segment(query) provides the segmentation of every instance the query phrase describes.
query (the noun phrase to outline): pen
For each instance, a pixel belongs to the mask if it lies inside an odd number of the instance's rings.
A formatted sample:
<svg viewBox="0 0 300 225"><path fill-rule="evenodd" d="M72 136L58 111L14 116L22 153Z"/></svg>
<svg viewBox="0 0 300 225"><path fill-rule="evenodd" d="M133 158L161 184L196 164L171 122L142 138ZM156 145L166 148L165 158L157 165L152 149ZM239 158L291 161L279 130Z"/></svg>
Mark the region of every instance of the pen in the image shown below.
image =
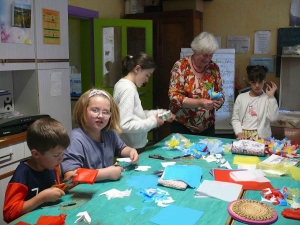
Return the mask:
<svg viewBox="0 0 300 225"><path fill-rule="evenodd" d="M191 154L185 154L185 155L173 157L173 159L177 159L191 156Z"/></svg>
<svg viewBox="0 0 300 225"><path fill-rule="evenodd" d="M60 205L63 207L72 206L77 204L75 202L71 202L71 203Z"/></svg>

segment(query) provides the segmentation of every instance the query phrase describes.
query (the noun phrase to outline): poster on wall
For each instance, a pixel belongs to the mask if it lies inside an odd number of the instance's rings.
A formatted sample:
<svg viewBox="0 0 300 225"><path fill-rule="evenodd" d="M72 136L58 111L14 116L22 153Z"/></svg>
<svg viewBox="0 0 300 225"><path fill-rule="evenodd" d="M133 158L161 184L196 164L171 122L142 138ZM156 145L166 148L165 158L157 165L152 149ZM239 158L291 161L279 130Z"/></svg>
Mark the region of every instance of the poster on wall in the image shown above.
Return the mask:
<svg viewBox="0 0 300 225"><path fill-rule="evenodd" d="M60 12L58 11L47 9L42 8L42 15L43 21L42 25L43 33L43 43L46 44L53 44L60 45Z"/></svg>
<svg viewBox="0 0 300 225"><path fill-rule="evenodd" d="M31 44L31 23L32 21L31 0L20 0L17 2L10 0L0 0L0 16L1 38L1 43L6 43Z"/></svg>

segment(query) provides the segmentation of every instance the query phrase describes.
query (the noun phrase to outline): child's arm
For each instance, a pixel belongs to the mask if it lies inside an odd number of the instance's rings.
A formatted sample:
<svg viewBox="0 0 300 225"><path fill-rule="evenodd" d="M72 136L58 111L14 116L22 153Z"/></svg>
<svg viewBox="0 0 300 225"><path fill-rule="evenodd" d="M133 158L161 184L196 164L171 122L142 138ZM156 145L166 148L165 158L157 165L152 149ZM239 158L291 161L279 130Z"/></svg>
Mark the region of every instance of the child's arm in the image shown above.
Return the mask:
<svg viewBox="0 0 300 225"><path fill-rule="evenodd" d="M132 164L136 164L138 162L139 158L139 156L136 150L136 149L128 147L127 145L121 152L121 157L130 157L131 161L132 159Z"/></svg>
<svg viewBox="0 0 300 225"><path fill-rule="evenodd" d="M240 104L241 99L240 94L236 99L236 100L233 107L233 112L231 122L235 133L238 138L239 139L243 139L243 137L241 137L242 131L242 127L239 115L240 115L240 110L244 110L242 108L242 104Z"/></svg>
<svg viewBox="0 0 300 225"><path fill-rule="evenodd" d="M9 183L6 191L4 205L3 210L4 220L8 223L16 219L22 215L33 210L41 204L47 201L55 201L65 193L57 188L51 188L51 191L45 191L50 189L50 188L43 191L31 199L26 201L25 201L28 191L28 187L23 184L19 183Z"/></svg>
<svg viewBox="0 0 300 225"><path fill-rule="evenodd" d="M36 208L42 204L46 202L54 202L56 201L65 194L65 192L58 188L54 187L50 187L50 188L44 190L32 198L24 202L24 203L21 214L22 215L31 211Z"/></svg>

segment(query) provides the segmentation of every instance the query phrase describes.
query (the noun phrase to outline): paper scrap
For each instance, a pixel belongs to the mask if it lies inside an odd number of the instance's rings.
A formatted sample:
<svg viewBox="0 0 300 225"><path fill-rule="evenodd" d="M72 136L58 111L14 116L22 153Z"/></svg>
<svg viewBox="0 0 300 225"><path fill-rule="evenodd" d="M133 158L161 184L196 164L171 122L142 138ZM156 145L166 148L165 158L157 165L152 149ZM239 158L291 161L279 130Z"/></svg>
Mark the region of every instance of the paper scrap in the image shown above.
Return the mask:
<svg viewBox="0 0 300 225"><path fill-rule="evenodd" d="M169 165L174 165L177 163L175 162L161 162L161 164L164 168Z"/></svg>
<svg viewBox="0 0 300 225"><path fill-rule="evenodd" d="M124 157L126 158L117 158L116 160L119 162L131 162L132 160L128 157Z"/></svg>
<svg viewBox="0 0 300 225"><path fill-rule="evenodd" d="M261 170L249 170L247 171L236 171L230 172L230 177L235 181L248 181L265 182L270 182L270 180L264 177L265 175L265 173Z"/></svg>
<svg viewBox="0 0 300 225"><path fill-rule="evenodd" d="M146 171L150 168L152 167L150 166L136 166L135 169L137 171Z"/></svg>
<svg viewBox="0 0 300 225"><path fill-rule="evenodd" d="M99 195L99 196L103 195L107 195L106 196L108 199L109 200L113 198L121 198L125 197L130 196L131 192L131 188L129 191L128 189L124 191L120 191L116 189L111 189L111 190L104 192L100 194Z"/></svg>
<svg viewBox="0 0 300 225"><path fill-rule="evenodd" d="M129 205L125 207L124 208L124 209L126 212L130 212L134 210L135 210L137 209Z"/></svg>
<svg viewBox="0 0 300 225"><path fill-rule="evenodd" d="M83 211L85 212L81 212L76 215L77 216L81 216L73 223L77 223L83 221L86 223L91 224L91 218L88 213L87 211Z"/></svg>

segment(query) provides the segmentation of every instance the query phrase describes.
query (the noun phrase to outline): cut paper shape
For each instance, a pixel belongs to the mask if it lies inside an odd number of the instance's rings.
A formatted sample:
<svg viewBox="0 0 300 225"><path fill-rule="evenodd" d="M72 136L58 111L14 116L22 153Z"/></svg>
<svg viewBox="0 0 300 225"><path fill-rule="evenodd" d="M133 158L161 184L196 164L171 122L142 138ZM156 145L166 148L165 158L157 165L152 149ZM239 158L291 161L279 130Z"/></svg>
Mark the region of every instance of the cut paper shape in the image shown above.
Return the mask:
<svg viewBox="0 0 300 225"><path fill-rule="evenodd" d="M79 216L79 218L73 223L77 223L83 221L86 223L91 224L91 218L88 213L87 211L83 211L85 212L81 212L76 215L77 216Z"/></svg>
<svg viewBox="0 0 300 225"><path fill-rule="evenodd" d="M136 166L135 169L137 171L146 171L150 168L152 167L150 166Z"/></svg>
<svg viewBox="0 0 300 225"><path fill-rule="evenodd" d="M158 206L165 207L169 204L174 202L174 200L170 197L168 192L158 188L149 188L151 189L142 190L136 194L143 196L144 199L143 202L150 202L155 201L155 204L156 202Z"/></svg>
<svg viewBox="0 0 300 225"><path fill-rule="evenodd" d="M98 173L98 170L92 169L83 168L79 168L78 167L77 172L78 175L73 178L72 181L75 182L84 183L93 184L95 180Z"/></svg>
<svg viewBox="0 0 300 225"><path fill-rule="evenodd" d="M124 206L124 210L127 212L130 212L135 210L137 209L129 205L125 207Z"/></svg>
<svg viewBox="0 0 300 225"><path fill-rule="evenodd" d="M113 198L121 198L130 196L131 192L131 190L120 191L116 189L111 189L111 190L104 192L100 194L99 195L99 196L103 195L107 195L106 196L108 199L109 200Z"/></svg>
<svg viewBox="0 0 300 225"><path fill-rule="evenodd" d="M262 190L266 188L270 188L273 189L273 187L270 182L262 182L262 183L254 181L235 181L230 177L230 173L233 171L240 171L238 170L220 169L213 169L213 175L215 180L220 181L235 183L243 185L243 189L246 190Z"/></svg>
<svg viewBox="0 0 300 225"><path fill-rule="evenodd" d="M157 207L150 207L144 206L140 212L140 214L145 214L145 211L149 210L153 210Z"/></svg>
<svg viewBox="0 0 300 225"><path fill-rule="evenodd" d="M201 178L202 176L202 170L199 166L193 165L171 165L166 167L162 176L163 179L166 180L179 180L184 182L188 184L191 188L199 187Z"/></svg>
<svg viewBox="0 0 300 225"><path fill-rule="evenodd" d="M129 178L126 180L127 186L136 188L137 189L145 189L150 188L157 187L158 183L158 177L154 175L140 175L138 176L133 176Z"/></svg>
<svg viewBox="0 0 300 225"><path fill-rule="evenodd" d="M213 155L209 155L207 157L205 156L202 157L209 163L212 162L215 162L217 160Z"/></svg>
<svg viewBox="0 0 300 225"><path fill-rule="evenodd" d="M169 206L162 209L153 217L150 219L150 223L151 222L158 225L183 225L181 224L188 225L194 225L200 219L204 212L197 210L179 206L171 205L169 205Z"/></svg>
<svg viewBox="0 0 300 225"><path fill-rule="evenodd" d="M117 158L116 160L119 162L131 162L132 160L128 157L124 157L126 158Z"/></svg>
<svg viewBox="0 0 300 225"><path fill-rule="evenodd" d="M243 185L226 182L214 181L208 180L204 180L196 191L195 193L195 197L212 197L220 199L226 201L230 202L238 199L238 197L240 194L242 190L242 186Z"/></svg>
<svg viewBox="0 0 300 225"><path fill-rule="evenodd" d="M223 167L228 169L232 169L232 168L227 160L226 162L220 165L220 167Z"/></svg>
<svg viewBox="0 0 300 225"><path fill-rule="evenodd" d="M164 168L168 166L169 165L174 165L177 163L175 162L161 162L161 164Z"/></svg>

